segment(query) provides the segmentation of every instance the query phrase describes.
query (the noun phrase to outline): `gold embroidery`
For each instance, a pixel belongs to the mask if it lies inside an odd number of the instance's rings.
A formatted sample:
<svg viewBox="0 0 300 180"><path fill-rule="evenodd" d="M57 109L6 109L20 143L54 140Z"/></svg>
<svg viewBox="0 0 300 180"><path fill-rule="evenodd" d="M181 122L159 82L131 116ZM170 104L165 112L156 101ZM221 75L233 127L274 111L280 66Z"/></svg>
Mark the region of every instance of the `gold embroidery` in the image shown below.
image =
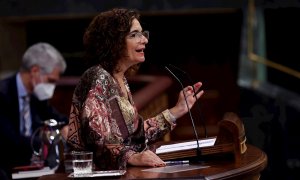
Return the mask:
<svg viewBox="0 0 300 180"><path fill-rule="evenodd" d="M122 97L118 97L118 103L122 114L126 124L129 134L132 134L134 130L134 126L133 121L134 120L135 112L134 108L131 104L126 98Z"/></svg>

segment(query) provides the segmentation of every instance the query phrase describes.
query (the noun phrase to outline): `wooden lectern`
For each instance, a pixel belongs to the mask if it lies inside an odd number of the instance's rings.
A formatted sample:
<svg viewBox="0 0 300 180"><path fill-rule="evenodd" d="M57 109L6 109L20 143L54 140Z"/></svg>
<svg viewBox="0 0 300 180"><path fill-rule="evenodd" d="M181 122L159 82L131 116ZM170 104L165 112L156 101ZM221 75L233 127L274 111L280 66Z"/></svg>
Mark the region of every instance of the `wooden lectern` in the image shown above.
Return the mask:
<svg viewBox="0 0 300 180"><path fill-rule="evenodd" d="M199 156L213 155L232 154L236 162L239 162L241 158L241 154L245 153L247 149L246 144L245 145L246 139L245 132L243 124L238 116L235 113L229 112L224 115L222 120L218 123L219 131L215 144L213 146L205 147L201 147L200 150L201 154L197 154L197 148L190 149L186 150L178 150L178 151L159 154L157 155L163 160L168 160L188 158Z"/></svg>
<svg viewBox="0 0 300 180"><path fill-rule="evenodd" d="M261 171L267 166L267 157L265 153L259 149L251 145L246 146L245 143L246 139L243 124L237 116L233 113L226 113L223 118L219 123L219 132L217 137L211 138L206 138L209 140L214 139L213 145L201 148L201 155L200 159L195 158L197 155L197 148L192 149L163 153L157 153L164 160L181 159L198 160L190 163L193 165L200 165L208 168L194 169L172 173L164 173L160 172L146 171L150 167L142 167L128 166L126 174L120 177L107 177L110 179L155 179L159 178L166 179L198 179L202 178L209 179L259 179ZM43 176L38 180L55 180L60 179L69 180L69 172L62 171L55 174ZM150 146L151 150L158 149L160 144L163 146L167 144L162 142L158 142ZM202 161L201 157L206 160L208 161ZM227 154L231 155L228 158ZM226 154L225 157L221 155ZM174 143L179 145L180 143ZM192 142L197 142L193 140Z"/></svg>

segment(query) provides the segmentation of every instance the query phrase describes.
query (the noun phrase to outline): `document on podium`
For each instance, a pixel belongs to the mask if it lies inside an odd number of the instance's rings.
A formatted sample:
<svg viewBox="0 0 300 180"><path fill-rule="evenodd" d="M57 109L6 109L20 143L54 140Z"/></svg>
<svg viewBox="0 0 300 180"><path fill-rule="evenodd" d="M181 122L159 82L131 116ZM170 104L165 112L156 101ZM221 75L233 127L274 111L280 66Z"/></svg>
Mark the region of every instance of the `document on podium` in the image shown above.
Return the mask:
<svg viewBox="0 0 300 180"><path fill-rule="evenodd" d="M196 149L197 147L197 142L195 139L194 141L190 141L179 143L170 144L166 145L162 145L162 146L156 149L156 154L160 154L174 152L184 150ZM216 137L212 137L212 138L203 139L198 141L199 143L199 147L207 147L215 145Z"/></svg>
<svg viewBox="0 0 300 180"><path fill-rule="evenodd" d="M51 169L48 167L44 167L44 168L37 170L22 171L18 172L12 174L12 179L18 179L31 178L35 178L40 177L44 175L47 175L54 174L56 169L58 168L56 166L55 168Z"/></svg>

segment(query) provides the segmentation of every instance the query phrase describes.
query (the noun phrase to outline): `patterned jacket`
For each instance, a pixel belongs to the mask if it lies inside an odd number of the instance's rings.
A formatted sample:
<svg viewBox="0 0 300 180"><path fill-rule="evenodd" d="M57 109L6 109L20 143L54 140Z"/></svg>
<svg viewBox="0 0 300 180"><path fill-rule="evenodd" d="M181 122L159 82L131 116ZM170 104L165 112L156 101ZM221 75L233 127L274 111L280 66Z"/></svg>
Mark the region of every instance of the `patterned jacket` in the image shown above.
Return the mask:
<svg viewBox="0 0 300 180"><path fill-rule="evenodd" d="M174 128L176 124L171 117L169 110L166 110L154 117L144 120L139 115L132 99L131 93L125 77L124 78L128 95L128 99L123 95L117 82L108 72L99 65L90 68L83 74L74 92L71 107L69 119L69 124L68 145L74 150L86 150L93 151L94 155L94 162L97 168L104 170L115 169L125 169L130 156L134 154L142 151L146 148L148 148L147 144L155 141L162 137L168 132Z"/></svg>

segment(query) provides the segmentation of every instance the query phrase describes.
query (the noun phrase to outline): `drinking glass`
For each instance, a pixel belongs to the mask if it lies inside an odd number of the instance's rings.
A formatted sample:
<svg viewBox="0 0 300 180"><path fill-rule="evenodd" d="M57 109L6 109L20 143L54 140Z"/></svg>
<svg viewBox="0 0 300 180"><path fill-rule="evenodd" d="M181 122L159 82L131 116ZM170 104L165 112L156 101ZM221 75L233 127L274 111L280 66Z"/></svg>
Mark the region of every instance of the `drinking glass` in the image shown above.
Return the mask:
<svg viewBox="0 0 300 180"><path fill-rule="evenodd" d="M93 152L85 151L73 151L72 153L72 157L73 169L74 177L78 177L87 175L92 173Z"/></svg>

